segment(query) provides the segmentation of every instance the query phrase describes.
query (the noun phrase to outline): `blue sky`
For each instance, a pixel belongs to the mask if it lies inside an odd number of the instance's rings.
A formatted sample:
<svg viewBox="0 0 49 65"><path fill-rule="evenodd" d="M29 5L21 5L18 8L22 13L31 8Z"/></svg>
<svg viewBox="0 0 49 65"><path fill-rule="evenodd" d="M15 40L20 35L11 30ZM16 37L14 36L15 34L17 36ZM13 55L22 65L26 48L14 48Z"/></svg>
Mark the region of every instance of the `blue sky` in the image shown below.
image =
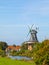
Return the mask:
<svg viewBox="0 0 49 65"><path fill-rule="evenodd" d="M33 23L35 28L36 26L39 27L38 33L37 36L38 34L38 39L39 41L43 41L45 39L49 39L49 0L0 0L0 41L4 41L11 45L14 44L18 45L22 43L24 41L28 40L29 39L29 35L28 38L26 37L29 30L28 27L29 24L31 26Z"/></svg>

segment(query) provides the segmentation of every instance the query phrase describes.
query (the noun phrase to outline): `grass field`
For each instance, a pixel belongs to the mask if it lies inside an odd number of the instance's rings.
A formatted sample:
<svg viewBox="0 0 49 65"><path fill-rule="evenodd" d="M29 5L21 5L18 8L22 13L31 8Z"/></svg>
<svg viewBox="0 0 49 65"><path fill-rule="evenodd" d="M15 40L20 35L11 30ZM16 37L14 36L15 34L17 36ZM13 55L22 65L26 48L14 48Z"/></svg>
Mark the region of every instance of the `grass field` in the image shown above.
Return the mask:
<svg viewBox="0 0 49 65"><path fill-rule="evenodd" d="M0 58L0 65L35 65L35 63L34 62L24 61L20 60L22 61L18 60L14 60L7 58Z"/></svg>

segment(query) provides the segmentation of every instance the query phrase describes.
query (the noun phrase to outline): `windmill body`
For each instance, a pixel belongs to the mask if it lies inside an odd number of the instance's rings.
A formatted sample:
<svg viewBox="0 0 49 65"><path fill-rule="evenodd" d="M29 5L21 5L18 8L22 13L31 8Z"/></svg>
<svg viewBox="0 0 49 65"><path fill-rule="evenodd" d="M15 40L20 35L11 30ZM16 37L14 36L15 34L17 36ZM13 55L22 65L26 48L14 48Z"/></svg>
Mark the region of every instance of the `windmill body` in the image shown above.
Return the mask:
<svg viewBox="0 0 49 65"><path fill-rule="evenodd" d="M31 30L30 35L29 43L30 42L34 42L32 43L37 42L38 42L37 35L37 31L35 30Z"/></svg>

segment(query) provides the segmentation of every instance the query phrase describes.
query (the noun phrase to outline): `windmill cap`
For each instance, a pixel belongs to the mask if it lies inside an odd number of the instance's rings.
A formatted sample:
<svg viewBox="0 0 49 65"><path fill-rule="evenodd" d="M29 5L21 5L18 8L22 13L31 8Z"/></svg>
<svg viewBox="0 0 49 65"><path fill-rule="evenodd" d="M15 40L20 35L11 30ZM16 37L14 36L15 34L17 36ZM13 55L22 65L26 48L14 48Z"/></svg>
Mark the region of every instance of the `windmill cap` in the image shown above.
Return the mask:
<svg viewBox="0 0 49 65"><path fill-rule="evenodd" d="M31 34L32 33L37 33L37 31L36 30L32 30Z"/></svg>

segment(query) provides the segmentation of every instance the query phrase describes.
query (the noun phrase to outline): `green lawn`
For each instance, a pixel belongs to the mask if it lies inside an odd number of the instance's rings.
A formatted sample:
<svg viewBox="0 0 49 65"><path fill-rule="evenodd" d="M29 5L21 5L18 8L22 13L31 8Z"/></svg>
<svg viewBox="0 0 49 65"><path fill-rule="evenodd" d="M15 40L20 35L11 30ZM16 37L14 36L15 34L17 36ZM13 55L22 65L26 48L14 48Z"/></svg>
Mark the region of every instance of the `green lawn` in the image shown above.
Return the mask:
<svg viewBox="0 0 49 65"><path fill-rule="evenodd" d="M20 60L22 61L18 60L14 60L7 58L0 58L0 65L35 65L34 62L24 61Z"/></svg>

